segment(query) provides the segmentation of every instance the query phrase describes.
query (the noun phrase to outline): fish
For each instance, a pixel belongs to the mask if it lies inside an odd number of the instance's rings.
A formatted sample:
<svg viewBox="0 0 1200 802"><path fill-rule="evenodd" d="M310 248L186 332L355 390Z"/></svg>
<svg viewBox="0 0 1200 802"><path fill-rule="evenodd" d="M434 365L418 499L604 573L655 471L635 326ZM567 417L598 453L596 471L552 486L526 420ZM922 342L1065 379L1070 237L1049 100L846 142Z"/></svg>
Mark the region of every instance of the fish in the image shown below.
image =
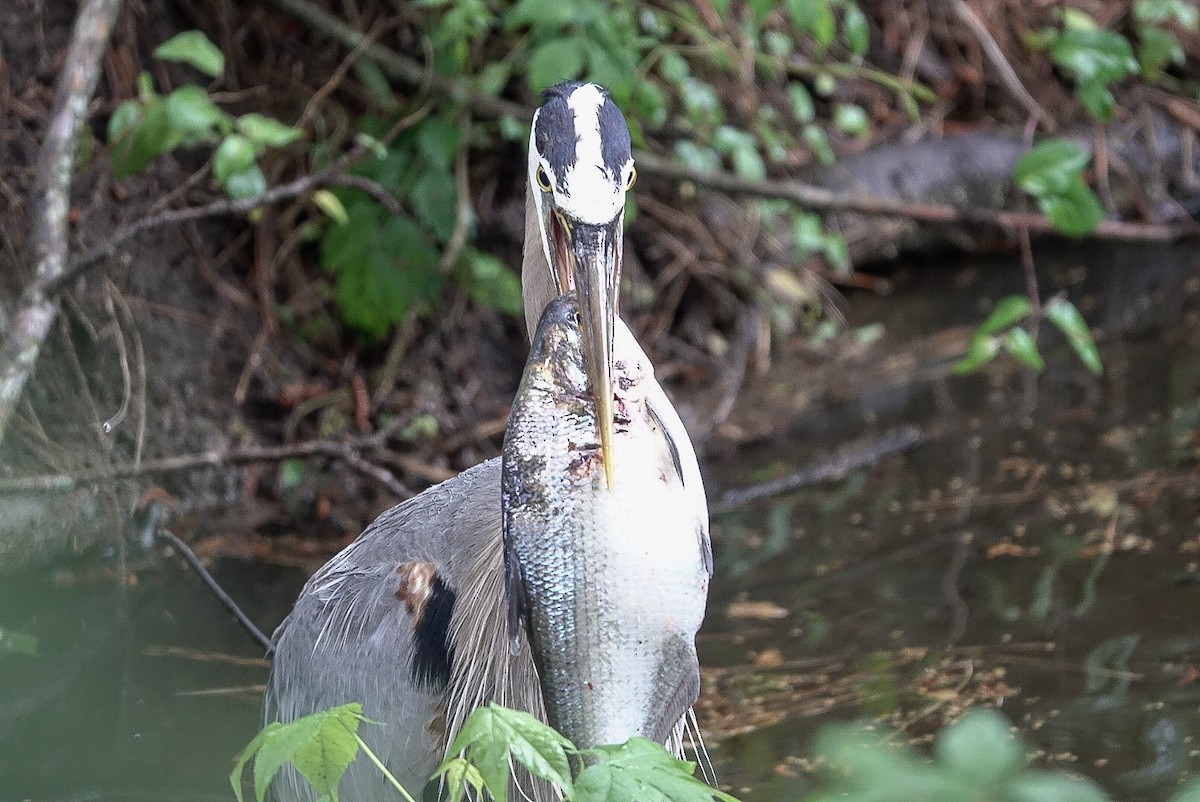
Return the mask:
<svg viewBox="0 0 1200 802"><path fill-rule="evenodd" d="M636 735L667 744L699 695L700 679L695 637L704 617L712 568L706 499L694 452L679 417L655 379L651 363L624 323L617 319L613 343L614 429L611 485L601 455L595 405L588 383L575 297L569 293L550 303L542 315L508 420L502 452L501 507L510 634L527 636L537 670L548 722L580 748L622 743Z"/></svg>

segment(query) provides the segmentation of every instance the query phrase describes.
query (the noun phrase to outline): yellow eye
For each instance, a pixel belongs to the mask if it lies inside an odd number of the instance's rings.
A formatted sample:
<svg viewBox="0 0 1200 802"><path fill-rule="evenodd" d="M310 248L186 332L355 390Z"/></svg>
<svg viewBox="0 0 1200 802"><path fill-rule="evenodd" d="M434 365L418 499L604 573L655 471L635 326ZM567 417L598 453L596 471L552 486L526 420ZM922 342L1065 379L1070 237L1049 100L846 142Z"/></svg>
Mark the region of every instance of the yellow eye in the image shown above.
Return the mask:
<svg viewBox="0 0 1200 802"><path fill-rule="evenodd" d="M550 192L552 187L548 173L543 166L539 165L536 170L535 177L537 184L543 191Z"/></svg>
<svg viewBox="0 0 1200 802"><path fill-rule="evenodd" d="M636 168L631 167L630 170L626 185L626 190L632 189L632 188L636 182L637 177Z"/></svg>

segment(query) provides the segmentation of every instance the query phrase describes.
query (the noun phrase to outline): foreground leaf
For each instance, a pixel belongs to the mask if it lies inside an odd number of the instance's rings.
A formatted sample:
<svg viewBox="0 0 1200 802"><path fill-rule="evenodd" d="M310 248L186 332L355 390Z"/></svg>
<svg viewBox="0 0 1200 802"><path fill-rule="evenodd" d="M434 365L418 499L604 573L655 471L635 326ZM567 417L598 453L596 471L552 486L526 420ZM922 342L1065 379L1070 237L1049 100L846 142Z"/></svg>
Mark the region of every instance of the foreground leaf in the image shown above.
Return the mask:
<svg viewBox="0 0 1200 802"><path fill-rule="evenodd" d="M464 753L478 769L487 790L497 802L505 802L509 777L509 756L521 763L533 775L553 783L560 789L570 789L573 781L566 751L574 749L570 741L530 714L505 708L492 703L471 713L448 752L456 757ZM453 757L439 767L437 775L448 773Z"/></svg>
<svg viewBox="0 0 1200 802"><path fill-rule="evenodd" d="M736 798L705 783L694 775L695 764L675 758L660 745L641 737L635 737L622 745L583 750L581 754L599 759L580 774L570 797L571 802L627 802L632 799L641 802L710 802L715 799L725 802L737 802Z"/></svg>
<svg viewBox="0 0 1200 802"><path fill-rule="evenodd" d="M256 798L262 802L272 780L286 763L291 762L321 797L338 800L337 788L342 776L358 752L357 728L363 717L361 705L352 703L303 717L287 724L273 723L264 728L241 753L230 776L231 785L239 802L243 800L241 781L245 768L252 758L254 762L254 783Z"/></svg>
<svg viewBox="0 0 1200 802"><path fill-rule="evenodd" d="M968 712L938 735L934 748L934 754L940 764L956 775L970 782L982 790L990 790L1003 780L1025 767L1024 744L1011 734L1009 722L999 713L990 709L976 709Z"/></svg>
<svg viewBox="0 0 1200 802"><path fill-rule="evenodd" d="M1028 771L1008 783L1006 787L1006 797L1014 802L1110 802L1109 797L1096 785L1090 781L1082 778L1075 778L1061 773L1045 771Z"/></svg>

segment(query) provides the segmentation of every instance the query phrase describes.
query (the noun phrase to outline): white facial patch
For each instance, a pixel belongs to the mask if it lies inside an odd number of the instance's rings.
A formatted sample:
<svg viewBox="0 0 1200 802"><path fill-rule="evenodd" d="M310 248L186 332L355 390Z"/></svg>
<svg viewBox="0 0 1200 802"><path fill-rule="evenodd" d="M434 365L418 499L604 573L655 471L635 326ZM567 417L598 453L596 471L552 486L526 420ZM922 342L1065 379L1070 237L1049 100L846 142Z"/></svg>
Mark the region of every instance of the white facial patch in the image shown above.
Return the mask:
<svg viewBox="0 0 1200 802"><path fill-rule="evenodd" d="M537 109L534 115L530 131L528 166L528 178L535 205L537 209L537 223L540 229L542 246L547 265L554 265L550 251L549 238L549 232L546 230L542 191L537 183L535 174L542 161L538 154L535 137L541 109Z"/></svg>
<svg viewBox="0 0 1200 802"><path fill-rule="evenodd" d="M606 168L603 156L599 111L607 99L596 84L585 84L575 89L566 100L573 114L576 139L574 164L567 168L563 181L565 191L561 192L555 186L555 198L558 205L565 213L585 223L600 224L612 221L624 208L627 165L622 168L621 174L614 175Z"/></svg>

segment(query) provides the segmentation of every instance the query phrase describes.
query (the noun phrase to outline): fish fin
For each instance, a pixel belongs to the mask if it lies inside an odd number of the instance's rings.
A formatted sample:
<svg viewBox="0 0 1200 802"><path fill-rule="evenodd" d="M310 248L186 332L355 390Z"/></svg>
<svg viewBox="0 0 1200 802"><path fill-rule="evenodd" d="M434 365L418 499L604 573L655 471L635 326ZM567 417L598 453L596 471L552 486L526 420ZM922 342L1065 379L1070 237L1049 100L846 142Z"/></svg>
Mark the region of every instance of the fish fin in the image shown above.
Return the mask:
<svg viewBox="0 0 1200 802"><path fill-rule="evenodd" d="M507 603L507 619L510 651L514 656L521 651L521 632L526 620L528 608L528 596L517 556L508 545L508 539L505 538L504 564L505 568L505 595Z"/></svg>
<svg viewBox="0 0 1200 802"><path fill-rule="evenodd" d="M673 466L681 484L686 490L690 491L703 507L703 512L697 519L697 536L704 567L709 578L713 575L713 555L708 522L706 498L695 457L695 453L682 423L670 402L663 393L661 402L657 404L652 401L648 408L651 418L661 432L671 458ZM685 439L691 471L685 471L677 436ZM665 420L659 409L670 412L670 418ZM689 484L689 472L693 481Z"/></svg>
<svg viewBox="0 0 1200 802"><path fill-rule="evenodd" d="M677 444L657 412L653 408L649 408L649 412L655 424L662 432L676 473L682 485L686 487L687 483L682 465L680 453Z"/></svg>

